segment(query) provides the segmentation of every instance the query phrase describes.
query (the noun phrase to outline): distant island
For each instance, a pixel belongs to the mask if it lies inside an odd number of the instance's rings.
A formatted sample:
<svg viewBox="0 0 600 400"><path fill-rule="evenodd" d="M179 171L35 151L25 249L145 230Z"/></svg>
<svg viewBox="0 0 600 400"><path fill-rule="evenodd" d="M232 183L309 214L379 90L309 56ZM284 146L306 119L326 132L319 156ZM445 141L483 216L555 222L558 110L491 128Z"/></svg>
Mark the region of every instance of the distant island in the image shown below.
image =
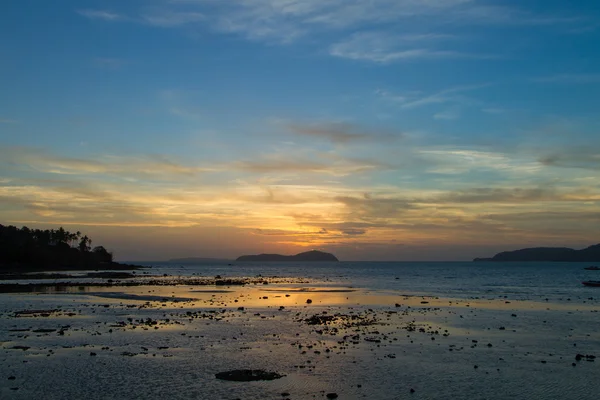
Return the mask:
<svg viewBox="0 0 600 400"><path fill-rule="evenodd" d="M186 258L181 258L171 259L168 261L169 263L190 264L200 263L215 262L230 262L233 260L225 259L214 258L200 257L188 257Z"/></svg>
<svg viewBox="0 0 600 400"><path fill-rule="evenodd" d="M333 254L314 250L289 256L277 254L244 255L236 259L237 262L289 262L293 261L300 262L337 262L339 261Z"/></svg>
<svg viewBox="0 0 600 400"><path fill-rule="evenodd" d="M548 262L600 262L600 244L596 244L580 250L558 247L549 247L527 248L518 250L501 252L490 258L476 258L472 261L515 262L525 262L529 261Z"/></svg>
<svg viewBox="0 0 600 400"><path fill-rule="evenodd" d="M20 228L13 226L5 226L0 223L0 273L23 273L36 271L93 270L99 269L106 270L130 270L137 269L142 267L114 262L112 253L102 246L92 247L92 239L80 232L70 232L61 227L57 229L31 229L25 226Z"/></svg>

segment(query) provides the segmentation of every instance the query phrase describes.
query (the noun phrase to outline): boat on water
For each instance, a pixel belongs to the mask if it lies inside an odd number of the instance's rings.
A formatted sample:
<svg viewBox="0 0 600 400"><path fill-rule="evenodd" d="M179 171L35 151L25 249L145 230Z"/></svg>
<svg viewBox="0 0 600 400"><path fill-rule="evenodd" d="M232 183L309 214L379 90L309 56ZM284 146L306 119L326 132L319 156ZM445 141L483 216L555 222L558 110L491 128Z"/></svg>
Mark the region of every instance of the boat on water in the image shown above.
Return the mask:
<svg viewBox="0 0 600 400"><path fill-rule="evenodd" d="M600 270L600 267L596 266L591 266L583 268L586 270L592 270L596 271Z"/></svg>
<svg viewBox="0 0 600 400"><path fill-rule="evenodd" d="M586 286L599 287L600 287L600 281L583 281L582 284Z"/></svg>

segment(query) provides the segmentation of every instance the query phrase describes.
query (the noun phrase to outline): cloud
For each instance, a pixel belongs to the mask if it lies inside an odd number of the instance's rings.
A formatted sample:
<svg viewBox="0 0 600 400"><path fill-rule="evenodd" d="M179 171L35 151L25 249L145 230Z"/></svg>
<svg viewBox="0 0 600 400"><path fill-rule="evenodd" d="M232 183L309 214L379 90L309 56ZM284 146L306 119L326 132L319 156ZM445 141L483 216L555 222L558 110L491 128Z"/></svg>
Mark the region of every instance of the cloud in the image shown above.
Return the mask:
<svg viewBox="0 0 600 400"><path fill-rule="evenodd" d="M304 125L294 124L290 124L289 129L294 133L299 135L317 138L323 138L335 143L343 144L358 141L366 141L389 140L402 137L402 134L393 134L386 132L382 132L370 131L353 124L345 123L327 123L323 124Z"/></svg>
<svg viewBox="0 0 600 400"><path fill-rule="evenodd" d="M460 114L458 110L444 110L446 111L439 112L435 114L434 115L434 119L441 120L455 120L459 118Z"/></svg>
<svg viewBox="0 0 600 400"><path fill-rule="evenodd" d="M453 102L456 103L463 103L467 102L467 99L458 95L461 93L479 90L494 85L491 83L483 83L481 84L467 85L448 88L432 94L423 96L408 96L405 101L398 102L401 109L408 109L435 104L440 104Z"/></svg>
<svg viewBox="0 0 600 400"><path fill-rule="evenodd" d="M531 155L526 155L506 154L502 152L463 148L425 148L417 151L418 156L422 158L422 162L428 166L425 170L431 173L452 174L459 174L471 171L483 172L486 171L493 171L516 174L520 176L530 175L537 173L542 169L542 165Z"/></svg>
<svg viewBox="0 0 600 400"><path fill-rule="evenodd" d="M360 0L306 0L302 1L292 0L233 0L226 2L219 2L215 19L217 29L228 32L241 34L251 39L273 40L280 42L290 42L308 34L329 30L337 30L370 24L379 24L405 18L435 14L467 2L463 0L453 0L420 2L401 0L371 0L367 2ZM196 1L179 1L179 3L200 4ZM216 6L214 2L210 5Z"/></svg>
<svg viewBox="0 0 600 400"><path fill-rule="evenodd" d="M568 168L577 168L593 170L600 170L600 148L595 148L593 146L585 148L576 148L566 149L560 152L556 152L539 157L539 162L546 166Z"/></svg>
<svg viewBox="0 0 600 400"><path fill-rule="evenodd" d="M343 176L390 168L388 165L371 160L363 160L347 159L336 157L323 158L319 160L298 158L287 156L278 156L264 157L252 160L239 161L231 164L231 167L247 172L262 174L296 174L307 173L324 174L336 176Z"/></svg>
<svg viewBox="0 0 600 400"><path fill-rule="evenodd" d="M9 124L15 124L19 123L19 121L14 119L0 118L0 123Z"/></svg>
<svg viewBox="0 0 600 400"><path fill-rule="evenodd" d="M483 5L478 0L300 0L156 0L152 9L143 5L132 18L128 18L110 11L94 10L80 10L80 14L92 19L101 19L109 21L124 20L160 27L194 27L215 32L237 35L253 41L282 44L290 44L303 39L315 37L327 38L330 54L337 57L374 62L382 64L410 60L460 58L484 59L496 57L492 55L467 53L435 44L455 37L439 30L468 26L482 27L492 24L505 27L566 25L571 26L586 19L580 17L541 15L514 7L490 5ZM422 30L424 26L430 27L427 31Z"/></svg>
<svg viewBox="0 0 600 400"><path fill-rule="evenodd" d="M203 12L210 10L217 27L225 31L242 34L251 39L270 39L286 41L321 31L339 31L344 29L363 28L367 26L382 26L398 24L407 25L413 21L432 24L487 24L491 23L509 25L546 25L579 22L581 18L548 15L540 16L527 11L506 6L484 5L475 0L430 0L424 1L404 0L249 0L210 1L202 0L170 0L172 6L182 6Z"/></svg>
<svg viewBox="0 0 600 400"><path fill-rule="evenodd" d="M388 218L397 216L409 209L413 208L414 204L411 200L403 198L387 197L376 197L366 193L360 197L344 196L338 196L333 199L344 205L348 210L350 218Z"/></svg>
<svg viewBox="0 0 600 400"><path fill-rule="evenodd" d="M104 10L100 10L85 9L76 11L81 15L87 18L91 19L95 19L109 21L117 21L126 20L127 18L120 14L109 11Z"/></svg>
<svg viewBox="0 0 600 400"><path fill-rule="evenodd" d="M447 50L447 46L437 49L434 43L454 36L441 34L419 34L395 35L388 32L359 32L340 42L330 45L329 54L333 56L355 60L361 60L385 64L393 62L420 59L470 58L477 59L483 59L494 57L489 55L464 53L459 51Z"/></svg>
<svg viewBox="0 0 600 400"><path fill-rule="evenodd" d="M555 189L547 187L541 187L537 188L472 188L448 193L437 198L433 201L448 203L508 203L512 204L524 202L547 201L557 201L559 198Z"/></svg>
<svg viewBox="0 0 600 400"><path fill-rule="evenodd" d="M0 150L0 154L5 161L10 161L15 165L27 166L41 172L62 175L108 175L119 176L123 178L159 178L166 179L172 175L191 176L210 169L182 165L172 161L161 155L136 157L103 156L95 158L83 159L57 155L38 149L26 147L8 147Z"/></svg>

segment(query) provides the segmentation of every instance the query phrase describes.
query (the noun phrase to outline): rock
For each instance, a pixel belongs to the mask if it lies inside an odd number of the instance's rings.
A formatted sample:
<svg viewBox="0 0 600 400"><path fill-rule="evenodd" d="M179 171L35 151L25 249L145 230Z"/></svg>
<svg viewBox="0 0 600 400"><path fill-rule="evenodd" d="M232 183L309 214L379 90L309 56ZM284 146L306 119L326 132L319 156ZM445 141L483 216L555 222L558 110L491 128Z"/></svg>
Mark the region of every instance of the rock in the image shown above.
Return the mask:
<svg viewBox="0 0 600 400"><path fill-rule="evenodd" d="M311 299L307 299L306 302L307 304L311 304L312 302L312 300Z"/></svg>
<svg viewBox="0 0 600 400"><path fill-rule="evenodd" d="M586 359L586 361L594 361L596 357L595 355L588 355L580 354L578 353L575 358L576 358L577 361L579 361L583 359Z"/></svg>
<svg viewBox="0 0 600 400"><path fill-rule="evenodd" d="M235 370L217 373L215 376L218 379L232 381L238 381L242 382L264 380L272 380L279 379L285 376L274 372L270 372L262 370L254 370L245 369L241 370Z"/></svg>
<svg viewBox="0 0 600 400"><path fill-rule="evenodd" d="M412 387L410 390L410 393L415 393L415 391Z"/></svg>
<svg viewBox="0 0 600 400"><path fill-rule="evenodd" d="M338 397L337 393L327 393L326 396L328 399L334 399L338 398Z"/></svg>
<svg viewBox="0 0 600 400"><path fill-rule="evenodd" d="M280 394L282 395L280 396L285 397L290 396L290 393L286 392L284 392Z"/></svg>
<svg viewBox="0 0 600 400"><path fill-rule="evenodd" d="M95 356L98 355L94 352L90 352L90 356Z"/></svg>
<svg viewBox="0 0 600 400"><path fill-rule="evenodd" d="M17 378L14 376L10 376L9 375L8 380L14 380Z"/></svg>

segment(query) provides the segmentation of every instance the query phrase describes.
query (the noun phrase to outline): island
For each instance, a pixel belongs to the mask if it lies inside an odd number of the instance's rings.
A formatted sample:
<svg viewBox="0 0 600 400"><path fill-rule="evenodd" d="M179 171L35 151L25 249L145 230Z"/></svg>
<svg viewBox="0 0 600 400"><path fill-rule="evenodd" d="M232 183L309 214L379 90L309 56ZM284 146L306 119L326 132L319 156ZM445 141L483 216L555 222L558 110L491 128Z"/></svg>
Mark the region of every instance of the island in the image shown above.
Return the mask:
<svg viewBox="0 0 600 400"><path fill-rule="evenodd" d="M490 258L476 258L472 261L478 262L481 261L504 262L600 262L600 244L596 244L580 250L576 250L571 248L561 247L547 247L527 248L518 250L501 252Z"/></svg>
<svg viewBox="0 0 600 400"><path fill-rule="evenodd" d="M92 239L78 231L70 232L61 227L57 229L31 229L25 226L20 228L13 226L7 226L0 224L0 273L10 274L13 278L19 274L44 271L58 271L75 270L79 271L94 270L133 270L145 267L118 263L113 260L113 254L101 245L92 247Z"/></svg>
<svg viewBox="0 0 600 400"><path fill-rule="evenodd" d="M295 255L285 256L287 255L273 254L245 255L241 256L236 259L237 262L338 262L339 260L333 254L314 250L310 251L304 252Z"/></svg>

